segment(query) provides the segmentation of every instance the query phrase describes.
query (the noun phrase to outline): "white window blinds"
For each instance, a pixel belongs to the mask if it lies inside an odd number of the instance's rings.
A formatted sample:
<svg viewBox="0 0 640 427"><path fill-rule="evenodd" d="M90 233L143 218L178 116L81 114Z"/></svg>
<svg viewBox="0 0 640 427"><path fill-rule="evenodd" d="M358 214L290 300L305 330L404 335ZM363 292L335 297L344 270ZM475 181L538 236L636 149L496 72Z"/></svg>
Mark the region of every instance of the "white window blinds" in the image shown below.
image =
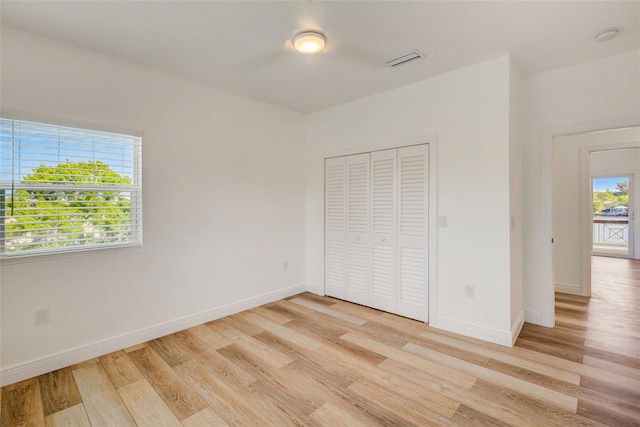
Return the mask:
<svg viewBox="0 0 640 427"><path fill-rule="evenodd" d="M141 138L137 136L103 132L24 121L0 118L0 257L7 258L38 254L95 249L106 247L140 245L142 240L141 171Z"/></svg>

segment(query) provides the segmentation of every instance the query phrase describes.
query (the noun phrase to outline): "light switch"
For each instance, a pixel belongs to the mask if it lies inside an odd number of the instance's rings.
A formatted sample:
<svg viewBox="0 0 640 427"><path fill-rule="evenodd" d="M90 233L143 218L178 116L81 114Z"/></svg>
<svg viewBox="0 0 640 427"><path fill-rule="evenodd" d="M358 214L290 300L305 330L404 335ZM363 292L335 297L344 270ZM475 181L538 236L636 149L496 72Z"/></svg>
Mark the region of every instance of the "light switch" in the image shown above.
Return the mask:
<svg viewBox="0 0 640 427"><path fill-rule="evenodd" d="M439 227L447 227L447 216L439 216L438 219L438 223Z"/></svg>

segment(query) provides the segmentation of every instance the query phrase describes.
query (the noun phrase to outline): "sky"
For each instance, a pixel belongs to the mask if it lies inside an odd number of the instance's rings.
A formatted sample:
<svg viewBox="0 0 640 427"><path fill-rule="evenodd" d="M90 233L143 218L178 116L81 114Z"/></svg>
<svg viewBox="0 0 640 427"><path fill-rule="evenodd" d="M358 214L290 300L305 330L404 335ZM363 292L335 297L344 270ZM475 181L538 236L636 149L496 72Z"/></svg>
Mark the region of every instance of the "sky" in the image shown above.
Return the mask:
<svg viewBox="0 0 640 427"><path fill-rule="evenodd" d="M611 178L595 178L593 181L593 192L600 191L605 191L608 189L614 192L616 189L616 184L619 182L628 180L628 177L615 177Z"/></svg>
<svg viewBox="0 0 640 427"><path fill-rule="evenodd" d="M134 150L129 137L122 135L28 122L16 122L15 133L11 121L7 119L0 119L0 182L11 182L12 177L19 182L26 175L32 173L34 167L44 164L48 166L55 166L67 160L73 162L100 161L109 165L113 171L133 178L134 170ZM16 144L12 146L12 134L14 135Z"/></svg>

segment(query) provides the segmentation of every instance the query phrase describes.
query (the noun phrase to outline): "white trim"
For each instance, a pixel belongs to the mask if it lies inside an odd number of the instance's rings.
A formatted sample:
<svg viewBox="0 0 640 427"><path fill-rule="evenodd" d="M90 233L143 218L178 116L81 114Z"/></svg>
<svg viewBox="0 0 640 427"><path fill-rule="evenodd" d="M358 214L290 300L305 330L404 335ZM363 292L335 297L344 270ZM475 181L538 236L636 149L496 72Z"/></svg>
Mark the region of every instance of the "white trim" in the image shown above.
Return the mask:
<svg viewBox="0 0 640 427"><path fill-rule="evenodd" d="M591 296L591 254L593 245L592 238L592 226L593 217L591 204L592 194L590 175L590 151L584 146L580 146L578 155L579 167L579 183L578 187L579 195L579 213L578 211L579 226L581 231L579 236L580 254L580 294L586 296Z"/></svg>
<svg viewBox="0 0 640 427"><path fill-rule="evenodd" d="M3 108L0 108L0 117L17 120L43 123L53 125L86 129L103 132L123 134L144 138L144 133L142 130L123 127L74 119L39 114Z"/></svg>
<svg viewBox="0 0 640 427"><path fill-rule="evenodd" d="M629 204L629 209L633 212L640 212L640 208L639 198L634 196L637 194L636 187L637 177L640 177L640 163L638 166L639 170L634 171L620 172L622 173L596 175L590 174L590 179L592 184L594 179L622 177L627 176L629 179L629 188L630 202L633 201L633 205ZM591 256L599 256L630 259L640 259L640 246L637 241L640 237L640 233L635 220L631 217L629 217L629 222L630 232L632 237L629 243L629 249L628 254L604 253L597 252L592 250ZM638 210L634 206L639 206ZM633 148L640 148L640 144L639 146Z"/></svg>
<svg viewBox="0 0 640 427"><path fill-rule="evenodd" d="M428 245L428 251L429 257L428 261L429 275L429 284L428 288L429 304L428 322L430 326L437 327L438 323L438 298L438 273L437 269L438 265L437 261L438 257L438 234L439 228L437 222L438 214L438 187L437 183L438 173L438 148L437 135L432 135L429 140L429 193L428 197L429 205L429 219L428 230L429 234Z"/></svg>
<svg viewBox="0 0 640 427"><path fill-rule="evenodd" d="M556 282L555 285L555 290L558 292L569 294L577 295L588 296L583 294L582 286L579 284L570 284L558 282Z"/></svg>
<svg viewBox="0 0 640 427"><path fill-rule="evenodd" d="M324 286L321 285L308 283L306 286L306 291L309 292L313 293L317 295L324 296L326 295L325 291Z"/></svg>
<svg viewBox="0 0 640 427"><path fill-rule="evenodd" d="M480 326L474 324L453 319L447 317L439 316L437 319L437 328L451 332L506 346L511 348L513 340L512 333L511 331L502 331L497 329ZM430 326L434 326L432 323Z"/></svg>
<svg viewBox="0 0 640 427"><path fill-rule="evenodd" d="M538 287L542 301L539 317L532 314L526 317L528 322L552 328L555 324L555 306L554 249L551 240L554 235L554 165L553 142L554 137L564 135L636 126L640 123L640 115L627 117L603 120L584 123L568 124L546 128L541 131L541 203L543 207L540 220L542 231L540 237L543 243L540 255L541 282Z"/></svg>
<svg viewBox="0 0 640 427"><path fill-rule="evenodd" d="M345 156L376 151L391 149L401 148L415 145L437 143L437 134L430 134L428 135L411 137L394 140L385 141L372 144L363 144L351 146L347 148L341 148L326 150L320 153L323 163L325 159L335 157Z"/></svg>
<svg viewBox="0 0 640 427"><path fill-rule="evenodd" d="M128 347L135 345L233 314L300 293L305 291L305 283L292 286L203 311L182 317L163 323L72 348L38 358L5 367L0 370L0 386L4 386L94 358Z"/></svg>
<svg viewBox="0 0 640 427"><path fill-rule="evenodd" d="M605 252L592 252L592 256L603 257L613 258L632 259L637 259L639 258L634 258L626 254L607 253Z"/></svg>
<svg viewBox="0 0 640 427"><path fill-rule="evenodd" d="M538 311L530 310L525 310L524 313L524 318L525 322L537 325L552 327L555 325L547 325L543 324L542 319L542 313Z"/></svg>
<svg viewBox="0 0 640 427"><path fill-rule="evenodd" d="M132 251L140 251L143 249L141 244L137 243L128 245L110 246L99 246L88 249L83 249L63 251L55 253L35 253L13 257L0 257L0 266L17 264L42 262L49 261L54 261L64 259L91 256L113 254L123 250Z"/></svg>
<svg viewBox="0 0 640 427"><path fill-rule="evenodd" d="M524 311L520 311L517 318L516 319L512 326L511 331L511 348L514 345L524 324Z"/></svg>

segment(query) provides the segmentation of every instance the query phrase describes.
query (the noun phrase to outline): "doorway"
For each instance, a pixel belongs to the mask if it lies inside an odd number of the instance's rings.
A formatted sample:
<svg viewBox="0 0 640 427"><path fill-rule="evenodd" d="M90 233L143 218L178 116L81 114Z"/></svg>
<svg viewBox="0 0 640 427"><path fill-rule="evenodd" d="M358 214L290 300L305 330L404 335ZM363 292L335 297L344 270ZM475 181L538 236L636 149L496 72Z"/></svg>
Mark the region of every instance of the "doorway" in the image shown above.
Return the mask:
<svg viewBox="0 0 640 427"><path fill-rule="evenodd" d="M640 254L635 236L640 236L635 212L639 211L637 191L634 187L634 177L640 176L640 126L559 136L553 137L554 183L553 231L555 240L553 257L555 291L569 294L591 296L591 258L593 254L604 256L633 257ZM606 178L618 179L613 185ZM610 187L602 189L598 186L604 183ZM623 188L616 188L619 181ZM632 191L631 195L622 193ZM626 197L632 201L629 205Z"/></svg>
<svg viewBox="0 0 640 427"><path fill-rule="evenodd" d="M591 177L592 187L593 222L592 233L592 255L596 256L611 257L634 258L634 242L636 234L634 224L634 175L627 175L623 176ZM613 150L613 152L597 152L591 153L591 165L601 159L603 155L618 154L624 156L628 150Z"/></svg>

